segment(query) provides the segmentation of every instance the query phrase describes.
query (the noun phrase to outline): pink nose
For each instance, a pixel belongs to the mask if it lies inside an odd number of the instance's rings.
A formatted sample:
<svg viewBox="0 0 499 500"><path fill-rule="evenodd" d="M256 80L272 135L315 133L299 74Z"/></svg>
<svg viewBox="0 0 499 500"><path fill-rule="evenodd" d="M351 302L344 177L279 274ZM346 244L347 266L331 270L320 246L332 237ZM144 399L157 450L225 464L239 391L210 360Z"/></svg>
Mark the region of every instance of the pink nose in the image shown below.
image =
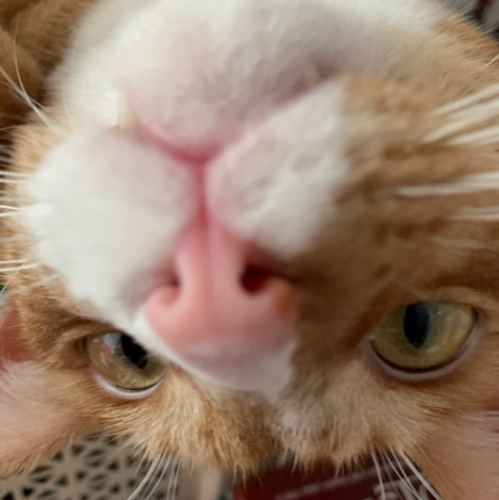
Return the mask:
<svg viewBox="0 0 499 500"><path fill-rule="evenodd" d="M173 254L179 284L155 290L148 298L146 304L146 317L155 332L175 354L188 361L195 362L207 358L239 357L248 354L273 354L292 339L293 333L293 322L297 301L296 288L288 281L275 275L259 272L248 267L246 247L226 230L216 223L197 222L181 238Z"/></svg>

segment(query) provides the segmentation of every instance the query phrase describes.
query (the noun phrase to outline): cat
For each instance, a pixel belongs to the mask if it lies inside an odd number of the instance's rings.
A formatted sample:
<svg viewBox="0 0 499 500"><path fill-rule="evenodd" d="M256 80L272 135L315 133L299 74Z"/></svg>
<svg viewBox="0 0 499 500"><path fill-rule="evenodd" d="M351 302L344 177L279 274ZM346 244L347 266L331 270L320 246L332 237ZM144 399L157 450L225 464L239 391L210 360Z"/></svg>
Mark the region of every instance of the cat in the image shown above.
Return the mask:
<svg viewBox="0 0 499 500"><path fill-rule="evenodd" d="M10 335L3 340L3 373L0 383L0 476L8 476L36 465L73 440L97 430L122 435L150 457L173 452L182 462L247 473L257 470L263 460L285 455L304 468L324 460L339 466L357 464L365 456L417 464L444 500L499 498L499 443L495 434L499 371L499 250L495 241L499 211L497 201L499 63L497 43L434 0L69 0L9 1L0 2L3 30L4 116L25 119L2 124L6 166L2 174L1 259L7 292L3 315Z"/></svg>

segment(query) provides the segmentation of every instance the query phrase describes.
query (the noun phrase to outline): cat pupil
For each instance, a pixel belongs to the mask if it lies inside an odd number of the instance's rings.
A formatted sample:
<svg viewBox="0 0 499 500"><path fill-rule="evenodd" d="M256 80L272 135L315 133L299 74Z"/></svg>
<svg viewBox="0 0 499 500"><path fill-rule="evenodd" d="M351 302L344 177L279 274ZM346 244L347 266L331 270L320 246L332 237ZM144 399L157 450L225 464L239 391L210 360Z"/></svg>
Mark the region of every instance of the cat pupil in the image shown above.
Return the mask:
<svg viewBox="0 0 499 500"><path fill-rule="evenodd" d="M411 345L418 349L423 347L426 343L430 334L430 318L428 309L425 305L419 304L413 305L406 308L404 319L404 331L407 339Z"/></svg>
<svg viewBox="0 0 499 500"><path fill-rule="evenodd" d="M123 353L128 359L128 360L138 368L143 370L147 367L148 361L148 356L147 352L130 337L126 335L122 335L121 340L121 346Z"/></svg>

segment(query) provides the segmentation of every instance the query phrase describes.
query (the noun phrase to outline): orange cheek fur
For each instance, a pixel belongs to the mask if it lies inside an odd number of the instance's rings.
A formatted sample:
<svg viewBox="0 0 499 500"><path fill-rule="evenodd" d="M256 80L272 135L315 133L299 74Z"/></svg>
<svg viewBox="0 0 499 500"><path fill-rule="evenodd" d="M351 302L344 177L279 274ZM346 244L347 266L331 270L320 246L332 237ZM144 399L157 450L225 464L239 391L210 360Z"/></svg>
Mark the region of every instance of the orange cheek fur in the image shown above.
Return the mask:
<svg viewBox="0 0 499 500"><path fill-rule="evenodd" d="M401 284L416 289L432 288L442 268L455 277L464 268L470 269L458 284L464 287L473 273L473 290L481 290L489 302L491 314L499 298L499 286L489 278L496 273L495 258L475 251L453 252L428 244L428 236L455 237L493 241L494 231L486 227L457 226L434 220L434 214L452 210L461 201L405 204L403 214L397 202L368 203L377 188L412 176L413 183L427 183L426 166L433 161L435 178L496 168L495 148L469 152L414 147L414 137L401 138L396 147L391 143L399 120L401 128L437 103L449 101L499 80L499 72L494 65L482 69L497 53L495 45L453 19L440 26L442 31L455 38L455 48L463 47L463 58L454 49L436 54L433 67L436 98L420 99L419 95L396 85L351 78L350 113L354 116L364 108L388 116L386 142L369 143L369 124L351 136L350 153L359 171L368 173L344 197L345 223L316 243L316 251L302 257L304 269L333 269L337 287L305 308L302 318L307 336L295 359L299 377L288 398L299 406L288 413L303 421L302 434L281 428L282 415L262 401L241 396L221 397L205 391L188 375L176 368L164 386L146 402L120 402L103 393L80 365L59 359L88 330L75 328L75 337L62 339L54 334L72 312L86 309L87 305L75 303L59 283L42 286L37 294L21 290L45 277L44 270L21 273L12 281L13 301L20 314L21 333L29 354L46 374L50 390L38 389L29 370L19 376L11 366L0 382L0 405L13 411L0 416L0 441L4 443L0 457L0 476L33 466L72 438L96 428L131 435L132 442L154 454L165 449L179 453L184 459L255 469L262 457L286 451L286 439L304 464L318 459L351 460L374 445L412 454L446 499L499 497L499 486L495 482L499 453L494 436L497 420L456 418L487 409L496 392L499 319L492 320L491 334L464 369L442 381L409 387L370 371L357 356L351 338L360 339L373 320L403 297L413 297L405 289L375 292L384 261ZM45 1L0 3L0 14L8 18L17 13L28 51L18 53L21 72L31 94L36 97L40 80L57 62L58 56L48 60L46 54L62 54L69 34L68 25L77 26L81 8L68 6L73 2ZM22 171L23 165L36 163L55 145L43 125L35 121L17 132L15 169ZM384 254L385 237L398 232L401 239L416 249L397 258L399 248ZM315 325L328 320L332 330L344 332L345 338L324 348L324 331ZM28 246L3 245L2 258L16 259L34 250ZM22 443L15 437L2 436L1 429L7 429L11 418L17 423L19 437L29 429L31 438ZM426 251L435 262L423 280L414 271ZM17 117L22 111L14 95L0 99L4 110ZM4 237L23 235L20 228L7 221L0 226ZM376 309L359 299L358 289L376 298ZM6 51L0 50L0 58L10 53L13 41L8 29L4 33ZM312 386L306 376L309 366L315 366L320 377ZM327 302L335 298L342 316L329 315ZM372 221L377 231L358 233L365 220ZM48 111L55 119L63 111L56 107ZM455 481L455 469L470 471ZM38 19L50 20L50 33ZM378 247L379 258L376 267L371 263ZM35 415L37 424L19 415ZM413 220L427 221L416 229ZM373 414L370 425L362 416ZM37 45L29 42L36 33ZM354 360L345 368L344 360Z"/></svg>

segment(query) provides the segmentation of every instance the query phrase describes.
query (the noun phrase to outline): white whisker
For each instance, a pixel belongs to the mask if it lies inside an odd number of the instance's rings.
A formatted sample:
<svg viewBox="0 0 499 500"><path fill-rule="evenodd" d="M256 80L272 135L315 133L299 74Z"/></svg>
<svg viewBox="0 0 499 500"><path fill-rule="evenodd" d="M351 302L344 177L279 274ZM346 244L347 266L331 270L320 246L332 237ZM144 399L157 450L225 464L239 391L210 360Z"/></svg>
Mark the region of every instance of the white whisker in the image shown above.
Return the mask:
<svg viewBox="0 0 499 500"><path fill-rule="evenodd" d="M395 487L396 491L400 493L401 489L399 484L396 479L394 479L391 473L392 470L395 471L394 465L390 459L385 451L380 451L380 458L382 462L383 467L386 472L389 479L389 485Z"/></svg>
<svg viewBox="0 0 499 500"><path fill-rule="evenodd" d="M451 219L460 220L480 221L487 222L495 222L499 221L499 206L495 206L491 206L475 207L462 207L457 213L450 217Z"/></svg>
<svg viewBox="0 0 499 500"><path fill-rule="evenodd" d="M453 135L491 119L499 116L499 100L492 103L478 106L472 112L468 111L462 113L457 113L453 118L453 120L434 131L424 138L422 142L425 143L430 143L440 141L448 138Z"/></svg>
<svg viewBox="0 0 499 500"><path fill-rule="evenodd" d="M22 264L24 265L19 266L16 271L12 273L4 284L4 291L5 289L9 290L10 285L14 280L19 273L25 268L26 264ZM8 291L9 295L13 292Z"/></svg>
<svg viewBox="0 0 499 500"><path fill-rule="evenodd" d="M9 185L16 185L23 184L27 181L23 180L7 178L2 178L2 176L0 176L0 184Z"/></svg>
<svg viewBox="0 0 499 500"><path fill-rule="evenodd" d="M499 245L493 242L476 240L469 238L455 238L437 237L435 236L430 239L436 245L442 246L454 251L460 251L464 252L475 251L481 251L486 250L488 251L499 252Z"/></svg>
<svg viewBox="0 0 499 500"><path fill-rule="evenodd" d="M53 275L35 282L28 285L17 285L13 291L9 290L7 295L12 296L25 293L32 290L36 288L44 287L46 285L54 282L58 280L58 276ZM7 287L13 280L9 280L6 285Z"/></svg>
<svg viewBox="0 0 499 500"><path fill-rule="evenodd" d="M180 468L179 464L177 463L174 468L172 472L172 478L174 475L174 479L173 481L171 491L170 489L170 485L169 483L167 495L167 500L174 500L177 491Z"/></svg>
<svg viewBox="0 0 499 500"><path fill-rule="evenodd" d="M143 467L145 462L148 460L148 453L140 448L137 449L137 454L141 453L142 451L142 455L140 459L136 469L135 474L137 474L141 471Z"/></svg>
<svg viewBox="0 0 499 500"><path fill-rule="evenodd" d="M148 493L144 492L144 500L150 500L150 499L159 486L169 466L171 458L165 454L161 454L161 463L156 470L161 469L161 471L157 478L150 486Z"/></svg>
<svg viewBox="0 0 499 500"><path fill-rule="evenodd" d="M441 115L457 111L484 100L490 98L499 96L499 84L494 84L469 96L460 99L452 103L443 106L435 111L434 115Z"/></svg>
<svg viewBox="0 0 499 500"><path fill-rule="evenodd" d="M61 137L64 135L61 130L59 130L52 124L47 116L41 111L40 106L27 92L22 80L19 67L17 48L17 43L14 44L14 61L17 78L19 82L18 86L7 73L0 64L0 73L2 73L5 79L9 82L12 87L21 97L35 113L46 126L56 135ZM14 33L14 41L16 41L17 35L19 18L18 17Z"/></svg>
<svg viewBox="0 0 499 500"><path fill-rule="evenodd" d="M379 483L381 490L381 500L386 500L385 484L382 475L381 470L376 454L375 450L371 451L371 455L376 471L378 477Z"/></svg>
<svg viewBox="0 0 499 500"><path fill-rule="evenodd" d="M5 210L18 211L20 210L18 207L6 205L0 205L0 211L1 209Z"/></svg>
<svg viewBox="0 0 499 500"><path fill-rule="evenodd" d="M407 465L417 477L431 495L437 500L443 500L441 497L428 482L426 479L417 468L405 453L402 457Z"/></svg>
<svg viewBox="0 0 499 500"><path fill-rule="evenodd" d="M34 263L33 264L29 264L20 266L16 266L4 268L0 268L0 274L4 273L19 272L26 270L39 268L41 264Z"/></svg>
<svg viewBox="0 0 499 500"><path fill-rule="evenodd" d="M490 190L499 189L499 188L495 188L485 185L468 186L462 185L457 185L450 183L441 184L414 186L410 186L397 188L395 191L398 196L410 198L415 197L445 196L466 194Z"/></svg>
<svg viewBox="0 0 499 500"><path fill-rule="evenodd" d="M170 500L171 499L171 495L172 485L175 473L175 465L177 464L174 464L171 470L166 493L166 500Z"/></svg>
<svg viewBox="0 0 499 500"><path fill-rule="evenodd" d="M0 177L9 177L22 178L27 179L31 177L29 174L21 173L17 172L5 171L0 171Z"/></svg>
<svg viewBox="0 0 499 500"><path fill-rule="evenodd" d="M161 461L162 455L159 455L154 458L146 474L133 493L129 496L127 500L135 500L149 481L154 474L160 461Z"/></svg>
<svg viewBox="0 0 499 500"><path fill-rule="evenodd" d="M12 211L4 213L0 213L0 218L4 218L17 217L20 215L19 210L17 211Z"/></svg>
<svg viewBox="0 0 499 500"><path fill-rule="evenodd" d="M28 95L23 93L1 65L0 66L0 75L8 82L12 89L35 113L49 129L53 131L56 135L61 136L63 131L57 131L53 126L48 119L40 110L37 104Z"/></svg>
<svg viewBox="0 0 499 500"><path fill-rule="evenodd" d="M499 54L498 54L492 58L491 61L486 64L482 71L487 69L493 64L499 60Z"/></svg>
<svg viewBox="0 0 499 500"><path fill-rule="evenodd" d="M448 142L449 145L454 145L458 146L472 144L478 146L482 146L492 144L499 142L499 126L494 126L486 129L475 132L462 135L457 137L453 139Z"/></svg>
<svg viewBox="0 0 499 500"><path fill-rule="evenodd" d="M404 469L399 459L397 454L392 450L391 449L391 454L401 474L399 477L409 489L416 497L418 500L422 500L421 497L418 492L414 486L411 482Z"/></svg>
<svg viewBox="0 0 499 500"><path fill-rule="evenodd" d="M416 492L414 487L410 481L403 476L398 469L398 468L393 462L387 452L383 452L383 454L390 465L391 468L395 473L398 480L393 483L398 485L397 489L404 497L406 492L404 489L404 486L414 495L418 498L418 493ZM391 451L392 456L395 456L394 452Z"/></svg>
<svg viewBox="0 0 499 500"><path fill-rule="evenodd" d="M458 220L466 221L485 222L499 222L499 214L484 214L482 215L478 214L474 214L460 213L451 217L451 219Z"/></svg>
<svg viewBox="0 0 499 500"><path fill-rule="evenodd" d="M486 191L493 191L499 189L499 172L485 172L479 174L471 175L459 178L452 181L425 185L399 187L395 191L397 195L405 197L442 196L465 194Z"/></svg>

